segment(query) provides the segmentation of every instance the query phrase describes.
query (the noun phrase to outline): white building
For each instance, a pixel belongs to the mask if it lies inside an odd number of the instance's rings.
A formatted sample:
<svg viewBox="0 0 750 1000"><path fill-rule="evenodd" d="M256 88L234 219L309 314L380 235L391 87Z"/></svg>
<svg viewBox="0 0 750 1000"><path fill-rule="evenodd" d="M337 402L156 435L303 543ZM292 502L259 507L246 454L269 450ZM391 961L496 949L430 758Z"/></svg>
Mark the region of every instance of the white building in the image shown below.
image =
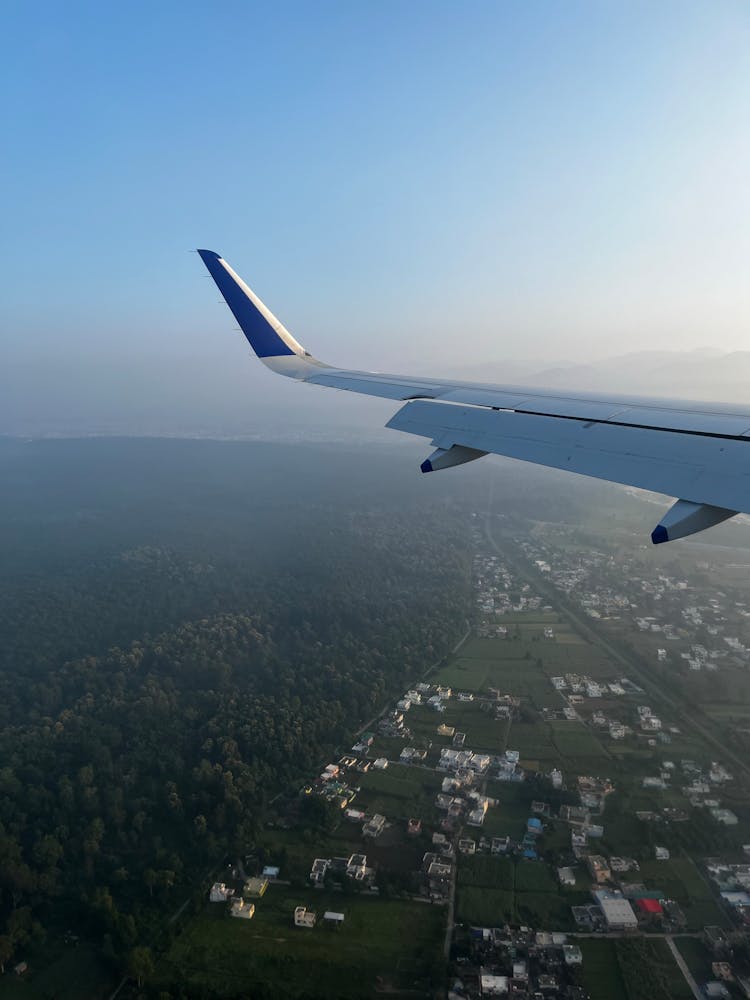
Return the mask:
<svg viewBox="0 0 750 1000"><path fill-rule="evenodd" d="M637 929L637 918L629 901L623 897L613 896L607 893L596 894L598 903L604 918L608 931L629 931Z"/></svg>
<svg viewBox="0 0 750 1000"><path fill-rule="evenodd" d="M230 914L232 918L246 919L250 919L253 917L255 910L255 905L252 903L246 902L241 898L237 898L231 903Z"/></svg>
<svg viewBox="0 0 750 1000"><path fill-rule="evenodd" d="M294 911L294 925L297 927L312 929L315 925L316 919L316 913L312 911L308 911L304 906L297 906Z"/></svg>

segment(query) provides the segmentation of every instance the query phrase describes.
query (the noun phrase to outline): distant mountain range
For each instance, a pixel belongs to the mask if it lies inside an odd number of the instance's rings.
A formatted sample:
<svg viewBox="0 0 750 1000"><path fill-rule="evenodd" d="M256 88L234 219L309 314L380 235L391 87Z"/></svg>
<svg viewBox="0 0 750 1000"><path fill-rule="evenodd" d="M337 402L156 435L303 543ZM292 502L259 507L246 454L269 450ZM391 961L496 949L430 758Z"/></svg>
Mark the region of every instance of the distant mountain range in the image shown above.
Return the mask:
<svg viewBox="0 0 750 1000"><path fill-rule="evenodd" d="M562 362L550 363L527 361L498 362L466 367L454 371L455 376L467 379L542 386L559 389L616 392L648 395L652 394L691 399L707 399L750 404L750 350L725 353L706 349L687 352L667 351L648 351L624 354L585 364Z"/></svg>

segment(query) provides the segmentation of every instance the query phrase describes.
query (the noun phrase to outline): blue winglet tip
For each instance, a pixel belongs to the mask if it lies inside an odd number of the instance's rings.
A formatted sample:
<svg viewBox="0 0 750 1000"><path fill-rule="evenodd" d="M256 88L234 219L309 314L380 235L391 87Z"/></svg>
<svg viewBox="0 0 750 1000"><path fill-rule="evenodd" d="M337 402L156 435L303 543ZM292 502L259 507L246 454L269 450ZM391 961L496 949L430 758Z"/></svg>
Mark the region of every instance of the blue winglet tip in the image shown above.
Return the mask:
<svg viewBox="0 0 750 1000"><path fill-rule="evenodd" d="M423 474L433 472L433 467L431 461L427 459L420 465L420 469Z"/></svg>
<svg viewBox="0 0 750 1000"><path fill-rule="evenodd" d="M205 249L197 249L197 253L201 256L204 261L208 258L211 259L220 259L220 255L213 251Z"/></svg>
<svg viewBox="0 0 750 1000"><path fill-rule="evenodd" d="M659 523L653 531L651 535L651 540L654 545L660 544L669 541L668 529Z"/></svg>

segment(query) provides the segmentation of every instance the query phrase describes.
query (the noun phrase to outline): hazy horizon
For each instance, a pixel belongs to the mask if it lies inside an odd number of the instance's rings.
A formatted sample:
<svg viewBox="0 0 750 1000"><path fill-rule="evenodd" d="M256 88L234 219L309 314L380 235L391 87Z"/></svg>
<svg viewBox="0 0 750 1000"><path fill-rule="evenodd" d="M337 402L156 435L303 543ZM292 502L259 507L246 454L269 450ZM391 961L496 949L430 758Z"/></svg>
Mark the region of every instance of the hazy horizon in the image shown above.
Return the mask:
<svg viewBox="0 0 750 1000"><path fill-rule="evenodd" d="M302 402L307 393L273 383L254 369L240 335L192 248L205 245L222 253L312 354L346 367L468 376L466 370L499 367L516 380L524 367L502 359L529 359L528 375L645 349L742 351L750 319L746 264L750 247L750 139L743 124L750 119L750 10L742 3L585 4L357 5L334 2L319 9L292 2L279 12L229 3L223 16L201 5L108 9L17 6L5 14L7 50L2 69L5 133L13 137L0 168L5 196L0 433L42 428L213 429L255 422L276 426L293 400L300 426L356 423L366 403ZM634 372L632 391L653 381ZM677 394L695 393L689 377Z"/></svg>

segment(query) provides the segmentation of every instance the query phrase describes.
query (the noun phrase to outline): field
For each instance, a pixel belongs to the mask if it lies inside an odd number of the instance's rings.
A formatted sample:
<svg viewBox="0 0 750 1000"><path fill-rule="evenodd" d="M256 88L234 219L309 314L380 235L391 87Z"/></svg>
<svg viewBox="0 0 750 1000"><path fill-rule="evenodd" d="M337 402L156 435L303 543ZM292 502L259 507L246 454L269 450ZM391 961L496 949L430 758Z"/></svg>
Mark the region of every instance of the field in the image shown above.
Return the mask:
<svg viewBox="0 0 750 1000"><path fill-rule="evenodd" d="M526 924L543 929L572 929L570 906L579 902L588 901L588 893L578 894L562 891L548 866L538 862L514 862L508 858L485 857L461 858L458 874L458 918L461 922L482 926L497 926L506 922Z"/></svg>
<svg viewBox="0 0 750 1000"><path fill-rule="evenodd" d="M313 986L317 994L338 998L372 997L378 977L380 987L396 993L417 987L423 992L432 984L441 982L444 970L440 950L441 932L445 915L443 908L407 902L320 892L311 889L295 890L274 884L258 904L254 918L248 921L229 918L223 905L215 904L193 920L173 944L159 970L160 983L166 987L178 980L194 991L211 988L214 995L232 997L252 991L257 984L265 986L264 996L300 997ZM312 930L293 927L293 910L302 904L320 915L327 909L345 913L345 922L338 931L323 925L321 919Z"/></svg>
<svg viewBox="0 0 750 1000"><path fill-rule="evenodd" d="M699 984L713 978L711 966L713 960L710 952L700 939L694 938L681 937L674 939L677 947L692 974Z"/></svg>
<svg viewBox="0 0 750 1000"><path fill-rule="evenodd" d="M45 1000L53 996L58 1000L78 1000L83 996L94 998L107 997L115 984L96 951L82 944L77 948L49 942L24 949L24 959L29 963L29 971L20 979L9 971L0 978L0 1000Z"/></svg>
<svg viewBox="0 0 750 1000"><path fill-rule="evenodd" d="M628 1000L628 996L619 966L615 940L595 939L579 939L577 942L583 954L583 983L593 1000Z"/></svg>

